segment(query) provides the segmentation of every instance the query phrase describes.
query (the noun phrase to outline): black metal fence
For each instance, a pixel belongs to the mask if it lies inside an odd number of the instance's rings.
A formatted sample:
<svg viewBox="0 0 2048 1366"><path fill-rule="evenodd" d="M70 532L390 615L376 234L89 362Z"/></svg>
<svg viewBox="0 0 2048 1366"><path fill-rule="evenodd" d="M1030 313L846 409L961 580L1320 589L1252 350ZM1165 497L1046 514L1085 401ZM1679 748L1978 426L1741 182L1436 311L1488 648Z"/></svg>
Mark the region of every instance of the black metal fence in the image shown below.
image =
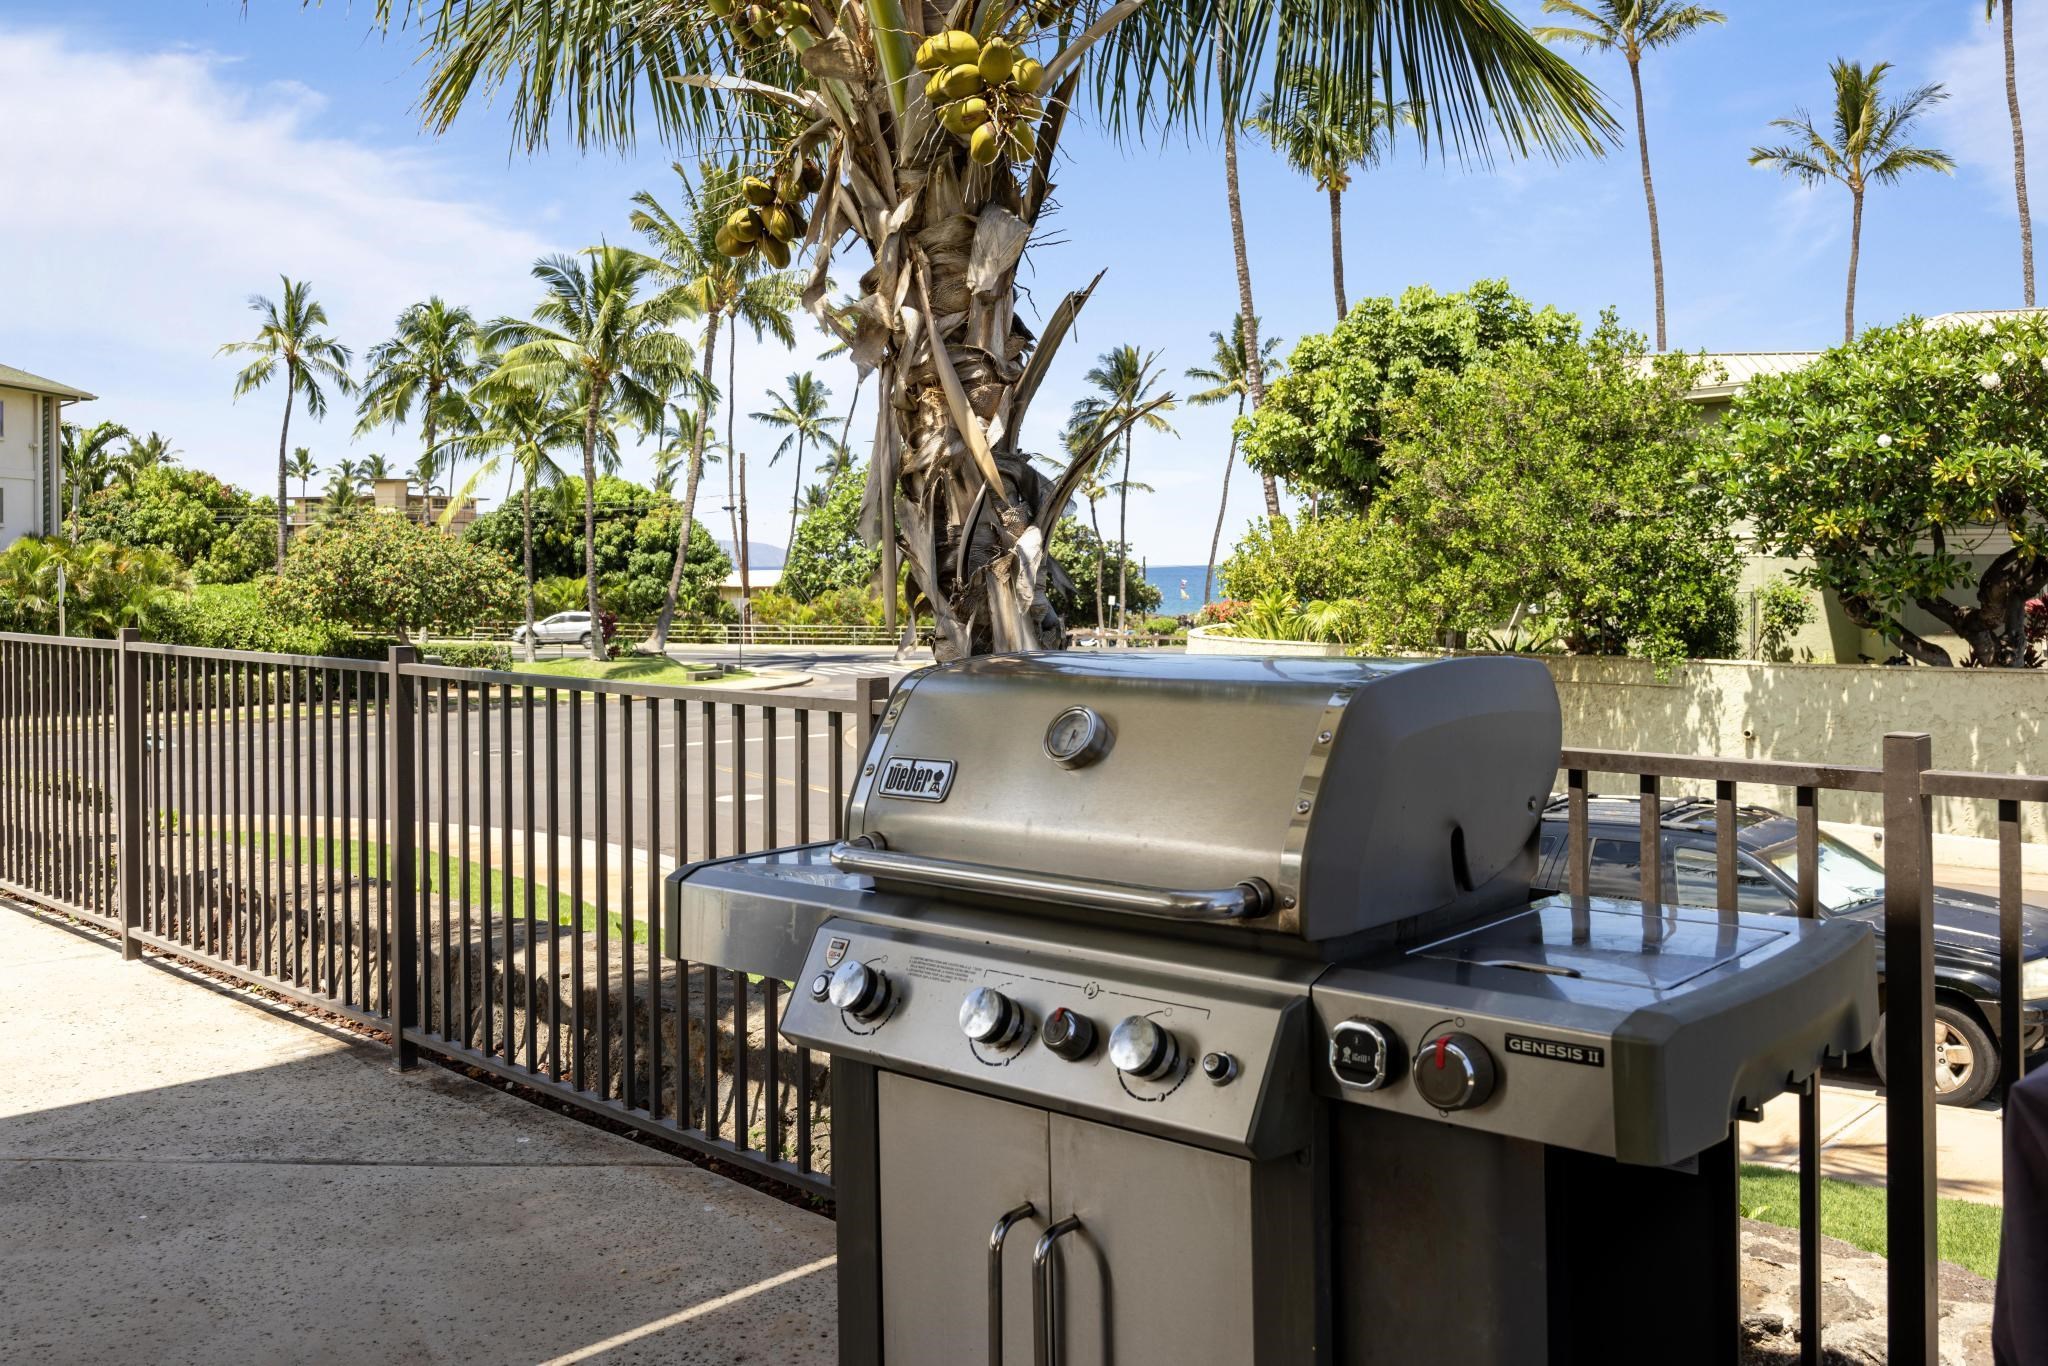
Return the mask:
<svg viewBox="0 0 2048 1366"><path fill-rule="evenodd" d="M385 663L212 651L144 643L129 633L117 642L0 635L0 888L117 930L130 958L147 947L184 956L278 994L392 1032L402 1066L422 1047L822 1196L829 1191L829 1123L822 1107L828 1063L779 1037L781 983L662 955L660 901L665 872L689 861L837 835L854 769L889 689L885 677L854 678L850 699L646 685L426 666L401 647Z"/></svg>
<svg viewBox="0 0 2048 1366"><path fill-rule="evenodd" d="M824 1060L778 1035L782 985L710 964L676 964L660 952L662 876L680 863L840 835L846 796L888 691L885 678L856 678L850 700L641 685L427 666L401 647L385 663L243 654L145 644L128 632L117 642L0 635L0 888L116 929L130 958L147 946L189 957L285 996L391 1031L401 1066L424 1047L819 1195L831 1190ZM1738 788L1789 788L1795 805L1798 914L1817 915L1821 793L1880 793L1884 811L1890 1360L1937 1360L1931 802L1936 795L1998 803L2001 1077L2022 1076L2020 804L2048 801L2048 778L1933 770L1927 735L1886 736L1879 767L1831 766L1567 748L1569 889L1589 887L1588 798L1595 773L1633 777L1640 806L1641 900L1660 904L1664 783L1713 785L1719 904L1736 905ZM1802 1357L1822 1360L1818 1089L1809 1079L1800 1098Z"/></svg>

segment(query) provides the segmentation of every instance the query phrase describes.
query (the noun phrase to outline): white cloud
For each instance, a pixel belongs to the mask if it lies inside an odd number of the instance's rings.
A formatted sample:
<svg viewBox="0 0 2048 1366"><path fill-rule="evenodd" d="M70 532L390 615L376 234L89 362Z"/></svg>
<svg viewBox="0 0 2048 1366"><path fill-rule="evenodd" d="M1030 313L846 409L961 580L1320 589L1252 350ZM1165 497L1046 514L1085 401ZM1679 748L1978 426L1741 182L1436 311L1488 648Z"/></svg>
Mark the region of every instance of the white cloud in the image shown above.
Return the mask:
<svg viewBox="0 0 2048 1366"><path fill-rule="evenodd" d="M2005 83L2002 27L1995 22L1984 22L1980 8L1961 5L1963 31L1955 43L1935 51L1930 62L1932 79L1944 85L1949 96L1926 121L1930 139L1956 157L1964 174L1981 181L2008 213L2017 216L2012 189L2013 154L2011 125ZM2048 145L2048 106L2030 98L2030 74L2048 68L2048 25L2023 5L2015 19L2015 57L2023 120L2032 117L2035 143Z"/></svg>

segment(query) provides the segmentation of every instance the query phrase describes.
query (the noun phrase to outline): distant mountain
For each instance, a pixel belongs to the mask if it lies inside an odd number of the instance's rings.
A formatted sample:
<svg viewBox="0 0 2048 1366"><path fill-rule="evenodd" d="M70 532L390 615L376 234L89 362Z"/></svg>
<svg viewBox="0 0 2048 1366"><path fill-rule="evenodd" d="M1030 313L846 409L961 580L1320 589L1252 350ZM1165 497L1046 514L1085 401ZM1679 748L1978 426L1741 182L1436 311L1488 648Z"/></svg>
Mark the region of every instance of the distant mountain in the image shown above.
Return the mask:
<svg viewBox="0 0 2048 1366"><path fill-rule="evenodd" d="M786 551L784 547L768 543L750 542L748 544L748 561L750 568L757 570L780 569L786 561ZM718 538L717 544L729 557L733 556L732 542Z"/></svg>

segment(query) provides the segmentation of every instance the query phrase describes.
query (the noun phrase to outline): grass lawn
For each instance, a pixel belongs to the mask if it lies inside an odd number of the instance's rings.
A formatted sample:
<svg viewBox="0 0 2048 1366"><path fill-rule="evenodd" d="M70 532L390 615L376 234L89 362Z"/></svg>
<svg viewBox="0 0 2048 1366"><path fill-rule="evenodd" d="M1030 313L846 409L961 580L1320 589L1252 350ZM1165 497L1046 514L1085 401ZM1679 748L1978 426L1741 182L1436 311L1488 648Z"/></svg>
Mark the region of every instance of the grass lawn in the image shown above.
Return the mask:
<svg viewBox="0 0 2048 1366"><path fill-rule="evenodd" d="M515 661L514 670L561 676L631 682L658 685L687 685L701 681L711 670L701 666L689 666L664 657L630 655L601 662L586 658L564 658L541 661L531 664ZM749 671L730 670L719 675L721 680L752 677Z"/></svg>
<svg viewBox="0 0 2048 1366"><path fill-rule="evenodd" d="M1956 1199L1938 1199L1937 1220L1938 1256L1988 1279L1996 1276L2001 1213L1997 1206ZM1826 1235L1882 1256L1887 1252L1885 1193L1881 1188L1825 1177L1821 1183L1822 1230ZM1745 1216L1790 1229L1800 1226L1800 1211L1797 1173L1772 1167L1744 1164L1741 1175L1741 1204Z"/></svg>

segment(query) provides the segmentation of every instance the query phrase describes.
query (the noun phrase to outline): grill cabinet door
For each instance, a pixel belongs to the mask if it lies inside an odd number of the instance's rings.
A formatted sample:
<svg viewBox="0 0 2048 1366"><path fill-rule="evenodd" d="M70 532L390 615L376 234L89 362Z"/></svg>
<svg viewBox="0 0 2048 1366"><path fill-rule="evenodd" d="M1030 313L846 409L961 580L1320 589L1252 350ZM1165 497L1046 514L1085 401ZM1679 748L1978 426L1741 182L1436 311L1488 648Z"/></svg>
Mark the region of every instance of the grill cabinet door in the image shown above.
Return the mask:
<svg viewBox="0 0 2048 1366"><path fill-rule="evenodd" d="M1057 1270L1061 1282L1062 1366L1241 1366L1269 1359L1255 1342L1253 1163L1170 1141L1055 1114L1050 1117L1054 1214L1079 1217L1082 1228L1061 1240Z"/></svg>
<svg viewBox="0 0 2048 1366"><path fill-rule="evenodd" d="M1030 1366L1032 1355L1030 1262L1034 1245L1048 1223L1047 1112L884 1071L878 1075L878 1151L883 1337L885 1366L931 1366L935 1363L982 1363L988 1330L988 1254L992 1228L1004 1213L1028 1201L1038 1213L1013 1225L1006 1240L1003 1317L1005 1366Z"/></svg>

